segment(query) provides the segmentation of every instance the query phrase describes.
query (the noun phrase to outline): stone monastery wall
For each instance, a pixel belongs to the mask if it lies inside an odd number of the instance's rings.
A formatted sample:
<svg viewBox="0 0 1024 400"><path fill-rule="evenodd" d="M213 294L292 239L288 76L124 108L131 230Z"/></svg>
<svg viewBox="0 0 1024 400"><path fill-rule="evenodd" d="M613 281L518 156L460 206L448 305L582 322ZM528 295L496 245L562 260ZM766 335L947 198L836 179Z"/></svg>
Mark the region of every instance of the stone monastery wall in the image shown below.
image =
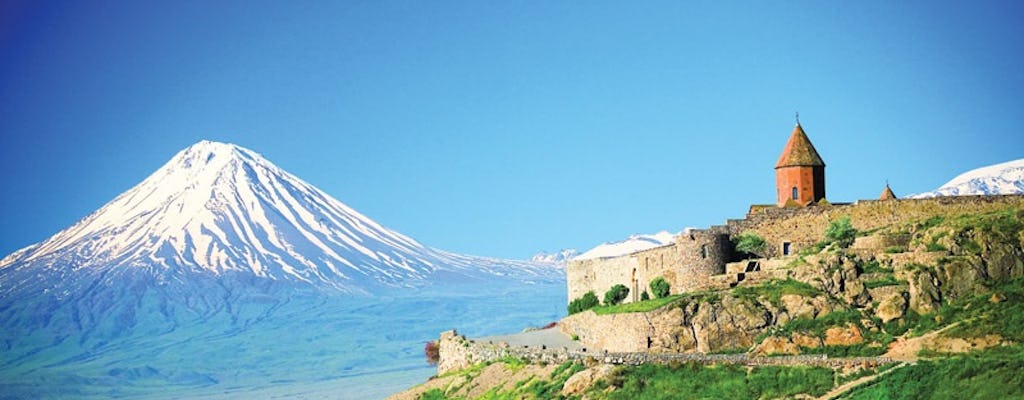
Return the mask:
<svg viewBox="0 0 1024 400"><path fill-rule="evenodd" d="M664 277L669 283L673 294L697 290L708 285L710 276L723 273L725 265L731 256L731 244L725 231L690 230L676 237L673 244L650 249L623 256L573 261L567 266L567 280L569 300L578 298L591 290L601 299L604 293L617 284L624 284L631 290L625 302L639 301L641 292L648 291L650 282L658 277Z"/></svg>
<svg viewBox="0 0 1024 400"><path fill-rule="evenodd" d="M926 219L937 215L952 216L993 211L1010 207L1024 207L1024 196L1016 195L994 196L957 196L922 199L888 200L863 200L847 205L816 206L800 208L767 208L749 215L745 219L728 221L728 229L731 236L753 230L767 242L767 257L783 256L784 244L789 242L789 254L793 254L822 240L826 229L830 222L848 215L855 229L863 231L891 225Z"/></svg>
<svg viewBox="0 0 1024 400"><path fill-rule="evenodd" d="M573 300L592 290L600 299L614 284L624 284L631 290L625 302L637 301L653 279L662 276L670 283L672 294L715 288L733 281L724 276L726 263L736 261L730 237L748 231L755 232L767 242L766 257L771 258L794 254L822 240L828 223L848 215L854 227L863 231L890 225L925 219L938 215L951 216L992 211L1011 207L1024 208L1024 195L1003 195L999 196L965 196L896 200L865 200L843 205L818 205L797 208L757 207L744 219L727 221L727 225L713 227L707 230L690 230L676 237L675 243L618 257L571 261L567 267L568 300Z"/></svg>

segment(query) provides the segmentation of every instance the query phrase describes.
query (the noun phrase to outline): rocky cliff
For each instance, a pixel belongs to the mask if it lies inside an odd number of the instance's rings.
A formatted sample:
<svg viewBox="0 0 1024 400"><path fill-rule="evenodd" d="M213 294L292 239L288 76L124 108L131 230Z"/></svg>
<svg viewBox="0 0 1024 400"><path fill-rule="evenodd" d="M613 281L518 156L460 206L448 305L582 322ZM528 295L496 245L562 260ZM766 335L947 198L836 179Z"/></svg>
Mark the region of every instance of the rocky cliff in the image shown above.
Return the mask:
<svg viewBox="0 0 1024 400"><path fill-rule="evenodd" d="M539 375L527 380L557 386L564 397L615 398L614 391L624 388L622 375L635 373L639 367L619 367L611 373L605 365L609 354L644 355L636 360L657 359L650 354L693 354L706 358L681 359L716 364L714 354L734 354L747 365L758 357L809 355L851 360L844 357L868 357L873 360L916 360L923 355L944 357L948 354L996 347L1017 349L1024 338L1024 234L1024 209L1015 206L972 214L934 215L854 232L851 241L823 241L794 256L761 264L771 267L750 273L734 287L686 294L623 306L600 307L563 318L558 327L595 356L582 358L578 353L552 358L518 357L507 351L495 353L490 362L510 358L535 364L560 363L578 365L579 372L558 382ZM872 366L830 369L835 387L848 377L872 375L885 369ZM441 355L442 365L464 367L484 359L469 360L463 347ZM535 397L516 390L524 382L505 382L491 387L495 393L520 393L520 397ZM435 386L433 395L462 397ZM762 367L755 367L746 373L755 374Z"/></svg>

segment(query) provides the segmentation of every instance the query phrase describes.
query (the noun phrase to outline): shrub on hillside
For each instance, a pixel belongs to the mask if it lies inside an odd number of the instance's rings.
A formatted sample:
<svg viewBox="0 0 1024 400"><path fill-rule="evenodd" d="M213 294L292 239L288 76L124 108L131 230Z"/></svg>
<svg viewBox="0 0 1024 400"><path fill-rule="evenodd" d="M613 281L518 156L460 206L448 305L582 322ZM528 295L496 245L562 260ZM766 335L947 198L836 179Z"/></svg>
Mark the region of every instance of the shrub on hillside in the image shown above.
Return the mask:
<svg viewBox="0 0 1024 400"><path fill-rule="evenodd" d="M424 350L426 359L429 365L436 365L439 361L439 346L437 341L430 341L425 344Z"/></svg>
<svg viewBox="0 0 1024 400"><path fill-rule="evenodd" d="M608 306L615 305L620 303L628 296L629 290L627 287L621 284L615 284L609 291L605 293L604 300L604 305Z"/></svg>
<svg viewBox="0 0 1024 400"><path fill-rule="evenodd" d="M766 244L765 240L754 232L748 231L735 236L732 240L735 245L736 250L740 252L757 256L763 256Z"/></svg>
<svg viewBox="0 0 1024 400"><path fill-rule="evenodd" d="M670 284L662 277L658 277L650 282L649 286L652 292L656 298L663 298L669 296L670 292Z"/></svg>
<svg viewBox="0 0 1024 400"><path fill-rule="evenodd" d="M640 299L642 301L650 300L650 296L647 291L643 291L641 294Z"/></svg>
<svg viewBox="0 0 1024 400"><path fill-rule="evenodd" d="M831 222L825 230L825 239L829 242L836 243L842 248L849 247L853 242L858 231L853 228L849 215L843 217Z"/></svg>
<svg viewBox="0 0 1024 400"><path fill-rule="evenodd" d="M568 314L570 315L590 309L599 305L599 301L593 291L589 291L581 297L574 300L568 305Z"/></svg>

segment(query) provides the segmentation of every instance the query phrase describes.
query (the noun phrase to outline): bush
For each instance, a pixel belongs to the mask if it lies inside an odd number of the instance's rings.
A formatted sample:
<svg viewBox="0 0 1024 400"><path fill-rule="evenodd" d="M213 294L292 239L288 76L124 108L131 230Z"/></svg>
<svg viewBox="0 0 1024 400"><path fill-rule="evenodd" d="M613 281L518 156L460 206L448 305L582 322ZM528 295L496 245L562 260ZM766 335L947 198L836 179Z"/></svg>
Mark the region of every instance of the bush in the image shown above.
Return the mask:
<svg viewBox="0 0 1024 400"><path fill-rule="evenodd" d="M640 299L641 301L645 301L650 300L650 296L647 291L643 291L641 294Z"/></svg>
<svg viewBox="0 0 1024 400"><path fill-rule="evenodd" d="M837 243L840 247L845 248L850 246L853 242L856 236L857 232L853 227L849 216L845 216L843 217L831 222L825 230L825 240L832 243Z"/></svg>
<svg viewBox="0 0 1024 400"><path fill-rule="evenodd" d="M750 254L757 256L762 256L766 245L766 243L762 237L751 231L747 231L735 236L732 240L735 245L735 249L740 252Z"/></svg>
<svg viewBox="0 0 1024 400"><path fill-rule="evenodd" d="M628 296L629 290L627 287L621 284L615 284L609 291L605 293L604 300L604 305L608 306L615 305L620 303Z"/></svg>
<svg viewBox="0 0 1024 400"><path fill-rule="evenodd" d="M581 297L572 301L568 306L568 314L570 315L590 309L599 305L599 301L593 291L589 291Z"/></svg>
<svg viewBox="0 0 1024 400"><path fill-rule="evenodd" d="M430 365L436 365L439 361L439 344L435 341L426 342L424 349L426 360Z"/></svg>
<svg viewBox="0 0 1024 400"><path fill-rule="evenodd" d="M663 298L669 296L670 292L670 284L662 277L658 277L650 282L649 286L652 292L656 298Z"/></svg>

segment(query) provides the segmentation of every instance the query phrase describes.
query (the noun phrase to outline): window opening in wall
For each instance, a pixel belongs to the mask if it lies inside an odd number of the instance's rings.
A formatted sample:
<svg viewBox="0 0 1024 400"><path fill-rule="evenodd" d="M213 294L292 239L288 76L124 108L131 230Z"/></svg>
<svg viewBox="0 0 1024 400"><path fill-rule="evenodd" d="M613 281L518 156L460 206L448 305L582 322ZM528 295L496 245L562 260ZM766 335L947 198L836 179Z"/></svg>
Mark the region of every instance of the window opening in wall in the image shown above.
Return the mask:
<svg viewBox="0 0 1024 400"><path fill-rule="evenodd" d="M792 190L792 199L794 200L798 200L798 189L797 187L793 187Z"/></svg>
<svg viewBox="0 0 1024 400"><path fill-rule="evenodd" d="M782 255L790 255L791 251L791 243L789 242L783 242L782 245Z"/></svg>
<svg viewBox="0 0 1024 400"><path fill-rule="evenodd" d="M706 245L702 245L700 249L700 254L702 259L706 259L707 257L707 247Z"/></svg>

